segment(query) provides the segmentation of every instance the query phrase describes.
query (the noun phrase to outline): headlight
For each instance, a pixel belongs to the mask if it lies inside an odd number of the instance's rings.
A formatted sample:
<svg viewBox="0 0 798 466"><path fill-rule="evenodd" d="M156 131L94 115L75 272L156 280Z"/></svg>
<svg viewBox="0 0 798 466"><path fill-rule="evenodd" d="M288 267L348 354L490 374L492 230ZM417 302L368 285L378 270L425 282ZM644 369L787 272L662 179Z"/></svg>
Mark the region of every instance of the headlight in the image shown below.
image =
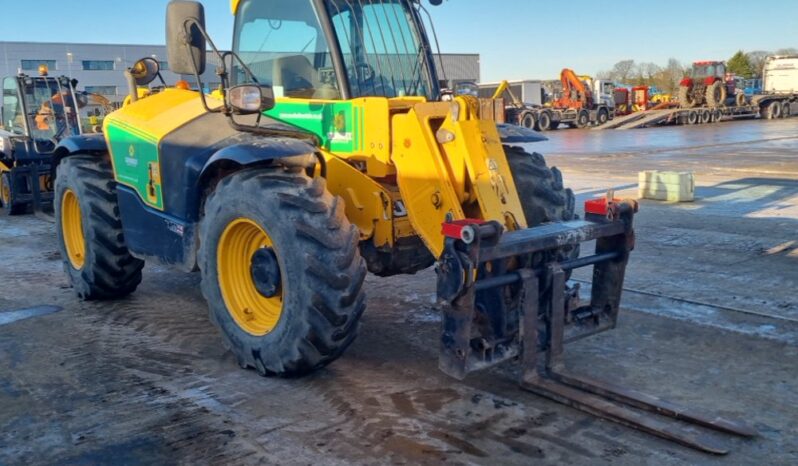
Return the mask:
<svg viewBox="0 0 798 466"><path fill-rule="evenodd" d="M12 148L11 142L9 138L4 136L0 136L0 154L9 155L11 154Z"/></svg>

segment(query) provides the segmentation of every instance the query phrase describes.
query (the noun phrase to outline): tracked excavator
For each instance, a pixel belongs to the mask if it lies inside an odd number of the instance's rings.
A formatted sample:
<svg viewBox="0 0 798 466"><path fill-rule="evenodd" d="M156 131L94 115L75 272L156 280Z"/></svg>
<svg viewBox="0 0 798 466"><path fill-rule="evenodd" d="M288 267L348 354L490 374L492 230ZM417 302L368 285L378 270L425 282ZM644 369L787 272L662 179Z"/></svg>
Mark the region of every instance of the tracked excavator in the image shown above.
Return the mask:
<svg viewBox="0 0 798 466"><path fill-rule="evenodd" d="M336 360L354 340L365 305L364 279L368 270L379 276L414 273L435 264L441 323L439 369L457 379L502 363L520 363L520 387L570 406L706 452L721 454L728 450L696 433L642 413L646 410L747 437L754 433L741 423L692 412L655 398L571 373L562 364L566 344L616 327L626 266L634 245L635 202L609 196L587 202L584 219L577 218L573 192L565 188L560 170L547 167L544 158L517 146L540 138L524 128L503 126L479 114L476 96L442 94L428 33L427 8L417 0L232 0L235 22L232 52L220 53L206 32L204 9L195 1L170 1L166 17L168 60L173 72L196 77L195 89L201 89L208 45L218 59L219 98L182 87L156 86L141 99L137 87L150 85L158 76L158 62L146 58L127 71L131 101L104 119L104 132L75 149L60 146L56 182L56 224L65 270L77 295L85 300L119 298L134 292L140 282L145 261L170 264L188 271L199 270L211 318L240 365L266 376L296 376L315 371ZM568 282L572 270L593 267L591 292L584 297ZM580 245L595 240L595 250L580 256Z"/></svg>

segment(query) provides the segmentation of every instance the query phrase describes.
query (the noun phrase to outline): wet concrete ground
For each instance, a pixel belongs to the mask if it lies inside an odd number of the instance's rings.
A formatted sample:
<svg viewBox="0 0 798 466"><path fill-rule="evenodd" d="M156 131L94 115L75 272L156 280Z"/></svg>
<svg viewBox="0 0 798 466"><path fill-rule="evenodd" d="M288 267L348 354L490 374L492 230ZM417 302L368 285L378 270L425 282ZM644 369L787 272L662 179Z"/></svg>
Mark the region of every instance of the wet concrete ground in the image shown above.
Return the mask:
<svg viewBox="0 0 798 466"><path fill-rule="evenodd" d="M584 414L517 389L514 367L499 368L457 383L436 371L438 317L432 308L435 275L429 270L412 277L368 278L369 306L357 341L342 359L315 375L301 379L266 379L239 369L207 319L207 309L199 291L199 277L148 264L141 288L129 299L112 303L78 303L68 287L56 249L53 226L33 217L0 219L0 464L623 464L798 464L798 300L794 292L798 278L798 120L611 132L558 130L549 141L532 146L560 168L581 199L602 193L612 185L633 196L638 170L654 168L697 171L699 201L680 205L645 202L637 219L638 245L629 267L620 326L616 330L567 347L567 363L572 369L726 416L747 419L762 435L751 441L718 436L733 452L722 458L701 454Z"/></svg>

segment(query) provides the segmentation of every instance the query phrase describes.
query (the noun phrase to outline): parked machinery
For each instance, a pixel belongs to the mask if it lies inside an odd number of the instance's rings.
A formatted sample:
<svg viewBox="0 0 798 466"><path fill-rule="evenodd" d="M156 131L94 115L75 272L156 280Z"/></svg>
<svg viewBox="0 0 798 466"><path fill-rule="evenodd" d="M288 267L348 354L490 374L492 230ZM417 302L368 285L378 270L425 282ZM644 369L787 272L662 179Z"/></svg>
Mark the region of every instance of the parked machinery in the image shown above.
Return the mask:
<svg viewBox="0 0 798 466"><path fill-rule="evenodd" d="M40 76L30 76L23 74L4 78L0 130L0 203L9 215L23 214L31 209L40 210L52 206L51 162L56 147L62 139L81 134L81 124L78 111L85 103L85 99L75 92L72 81L66 77L49 77L47 67L40 68Z"/></svg>
<svg viewBox="0 0 798 466"><path fill-rule="evenodd" d="M693 64L690 76L683 78L680 83L679 96L679 103L682 108L706 107L715 108L727 105L727 98L732 98L731 105L742 106L746 104L745 97L742 92L736 92L736 86L732 75L727 73L725 62L721 61L700 61Z"/></svg>
<svg viewBox="0 0 798 466"><path fill-rule="evenodd" d="M751 436L751 429L713 416L696 415L657 399L569 373L563 367L564 344L616 326L626 264L634 245L633 221L637 203L608 197L587 202L585 220L576 219L573 192L564 188L560 171L546 166L543 156L507 145L538 140L535 134L519 127L505 132L491 120L479 118L479 101L470 94L443 98L419 2L407 0L232 0L236 18L232 53L219 54L222 100L189 89L166 88L139 99L137 87L150 84L158 75L158 62L148 57L128 71L131 103L105 118L104 133L73 149L62 144L56 182L57 237L70 283L82 299L120 298L136 290L145 260L155 260L202 272L202 288L212 319L240 364L264 375L303 375L337 360L355 337L365 305L363 284L367 269L380 276L415 272L437 262L437 297L442 316L439 368L457 379L505 361L522 360L521 387L585 411L711 453L727 451L689 431L651 419L629 407L645 409L728 432ZM170 68L177 73L196 76L198 90L205 65L207 40L202 5L189 1L171 1L167 15L167 42ZM591 266L594 270L589 302L581 302L578 289L567 282L572 269ZM579 258L581 243L594 240L596 253Z"/></svg>

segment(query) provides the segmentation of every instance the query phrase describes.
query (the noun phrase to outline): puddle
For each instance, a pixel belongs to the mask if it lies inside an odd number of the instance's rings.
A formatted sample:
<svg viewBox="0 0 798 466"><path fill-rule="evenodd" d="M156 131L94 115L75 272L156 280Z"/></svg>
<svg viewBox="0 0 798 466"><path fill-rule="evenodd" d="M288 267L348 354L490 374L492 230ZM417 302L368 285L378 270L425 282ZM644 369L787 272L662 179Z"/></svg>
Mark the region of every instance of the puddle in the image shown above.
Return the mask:
<svg viewBox="0 0 798 466"><path fill-rule="evenodd" d="M41 316L50 314L61 311L63 308L56 306L43 305L45 306L39 306L17 310L5 311L0 311L0 326L12 323L17 321Z"/></svg>

